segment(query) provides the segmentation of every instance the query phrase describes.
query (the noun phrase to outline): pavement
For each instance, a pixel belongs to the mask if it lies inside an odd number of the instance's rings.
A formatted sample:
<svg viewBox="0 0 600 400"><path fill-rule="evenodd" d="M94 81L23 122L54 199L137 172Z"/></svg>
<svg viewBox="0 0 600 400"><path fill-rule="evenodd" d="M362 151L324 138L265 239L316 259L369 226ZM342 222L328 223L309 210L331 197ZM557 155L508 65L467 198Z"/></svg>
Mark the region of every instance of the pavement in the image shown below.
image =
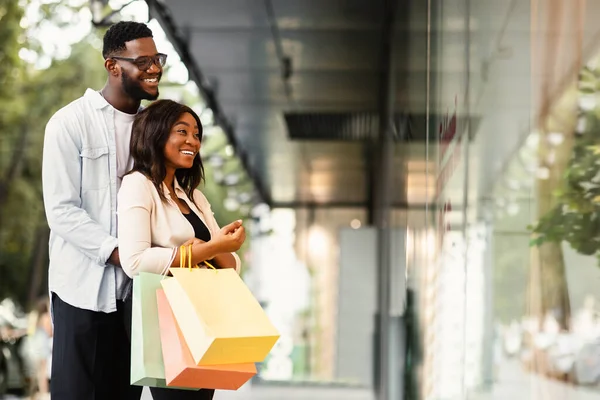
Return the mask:
<svg viewBox="0 0 600 400"><path fill-rule="evenodd" d="M370 390L364 389L355 389L309 386L298 386L252 385L248 384L236 391L217 391L214 397L214 400L297 400L374 400L374 397ZM145 389L141 400L151 400L152 398L149 392Z"/></svg>
<svg viewBox="0 0 600 400"><path fill-rule="evenodd" d="M575 386L538 376L528 373L521 368L520 364L514 361L508 361L500 366L498 380L491 391L484 393L477 393L469 395L468 400L600 400L600 388L594 388ZM374 400L374 396L371 390L321 386L295 385L291 384L283 385L253 385L249 383L236 391L216 391L215 400L343 400ZM149 392L146 388L140 400L151 400L152 398ZM25 400L15 397L7 397L6 400Z"/></svg>
<svg viewBox="0 0 600 400"><path fill-rule="evenodd" d="M532 374L525 371L517 361L509 361L500 366L498 381L490 392L471 395L468 400L600 400L600 389L573 385Z"/></svg>

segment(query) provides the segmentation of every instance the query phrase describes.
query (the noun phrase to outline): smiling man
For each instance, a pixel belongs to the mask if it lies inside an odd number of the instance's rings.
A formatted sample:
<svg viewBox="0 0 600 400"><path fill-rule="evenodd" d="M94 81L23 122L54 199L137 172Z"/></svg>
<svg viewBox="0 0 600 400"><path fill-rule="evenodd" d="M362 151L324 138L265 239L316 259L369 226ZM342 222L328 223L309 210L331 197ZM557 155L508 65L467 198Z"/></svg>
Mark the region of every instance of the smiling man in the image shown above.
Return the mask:
<svg viewBox="0 0 600 400"><path fill-rule="evenodd" d="M58 111L47 123L43 151L43 192L46 215L51 230L49 280L54 330L51 382L51 396L52 400L121 399L139 399L140 389L129 385L130 368L129 319L126 304L131 291L131 281L121 269L117 238L117 194L122 178L132 167L129 147L132 123L142 100L154 100L159 96L158 85L167 56L157 51L151 31L144 23L120 22L111 27L104 36L103 58L108 77L106 85L99 91L88 89L83 96Z"/></svg>

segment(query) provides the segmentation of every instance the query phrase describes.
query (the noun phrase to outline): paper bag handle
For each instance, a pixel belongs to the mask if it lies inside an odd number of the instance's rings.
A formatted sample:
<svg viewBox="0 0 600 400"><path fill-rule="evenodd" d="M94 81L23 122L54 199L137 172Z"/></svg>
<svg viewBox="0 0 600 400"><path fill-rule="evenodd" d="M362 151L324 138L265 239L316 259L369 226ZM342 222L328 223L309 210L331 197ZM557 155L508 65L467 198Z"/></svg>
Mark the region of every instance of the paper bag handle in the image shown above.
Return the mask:
<svg viewBox="0 0 600 400"><path fill-rule="evenodd" d="M187 245L187 257L186 256L186 250L184 245L180 246L180 268L184 268L186 260L186 257L189 271L193 268L198 268L198 265L194 265L192 268L192 244ZM202 262L208 267L216 271L218 270L210 263L206 260Z"/></svg>

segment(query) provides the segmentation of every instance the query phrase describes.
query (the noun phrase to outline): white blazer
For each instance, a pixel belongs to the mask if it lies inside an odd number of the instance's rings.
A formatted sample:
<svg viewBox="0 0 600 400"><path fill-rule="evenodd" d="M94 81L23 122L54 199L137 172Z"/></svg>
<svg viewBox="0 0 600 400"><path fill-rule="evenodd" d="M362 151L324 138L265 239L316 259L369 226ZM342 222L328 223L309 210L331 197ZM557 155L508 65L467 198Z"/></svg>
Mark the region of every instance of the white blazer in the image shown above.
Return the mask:
<svg viewBox="0 0 600 400"><path fill-rule="evenodd" d="M118 195L118 217L117 221L118 227L119 254L122 268L128 276L132 277L141 272L149 272L159 274L164 274L172 263L178 247L190 239L195 237L194 229L171 198L168 189L163 182L163 188L167 201L162 201L155 186L146 176L139 172L135 172L124 176ZM198 190L193 191L195 203L189 199L175 178L174 184L176 195L187 203L191 210L198 215L213 235L220 230L209 203L205 196ZM236 261L236 272L240 271L240 260L236 253L232 253Z"/></svg>

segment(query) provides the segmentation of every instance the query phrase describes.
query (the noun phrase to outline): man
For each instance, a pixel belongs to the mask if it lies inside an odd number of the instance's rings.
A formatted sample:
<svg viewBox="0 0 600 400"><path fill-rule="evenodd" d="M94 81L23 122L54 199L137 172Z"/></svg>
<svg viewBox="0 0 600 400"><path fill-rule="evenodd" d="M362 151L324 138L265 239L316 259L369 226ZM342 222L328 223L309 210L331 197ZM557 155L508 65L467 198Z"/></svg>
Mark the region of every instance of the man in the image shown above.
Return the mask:
<svg viewBox="0 0 600 400"><path fill-rule="evenodd" d="M51 396L52 400L121 399L139 399L141 388L130 386L130 347L128 335L128 316L125 311L125 302L131 290L131 281L120 267L117 234L116 199L122 176L133 167L128 153L132 123L143 99L155 100L159 95L158 86L167 55L158 53L151 30L143 23L119 22L111 27L104 36L103 58L108 80L100 92L88 89L83 96L58 111L47 124L44 143L42 176L45 211L51 231L49 281L54 329L51 382Z"/></svg>

